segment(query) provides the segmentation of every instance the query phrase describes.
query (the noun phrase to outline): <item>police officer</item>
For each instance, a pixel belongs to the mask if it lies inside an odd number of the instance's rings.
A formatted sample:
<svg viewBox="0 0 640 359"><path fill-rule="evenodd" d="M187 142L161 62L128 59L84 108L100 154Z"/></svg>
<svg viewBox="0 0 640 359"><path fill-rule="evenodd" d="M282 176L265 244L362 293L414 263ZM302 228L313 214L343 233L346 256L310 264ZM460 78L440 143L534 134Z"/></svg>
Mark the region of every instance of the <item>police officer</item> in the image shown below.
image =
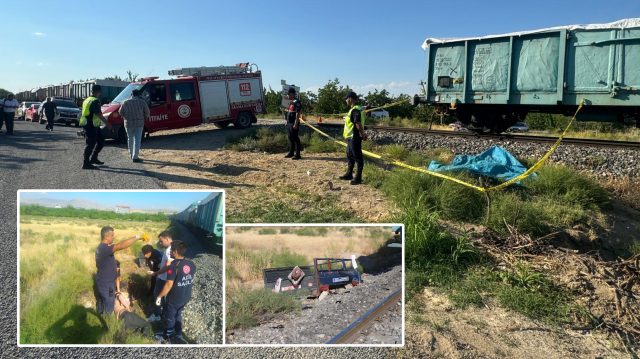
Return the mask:
<svg viewBox="0 0 640 359"><path fill-rule="evenodd" d="M80 120L80 125L84 126L85 130L86 146L84 152L84 160L82 169L96 169L95 164L100 165L105 163L97 159L98 155L104 145L104 139L100 125L102 121L107 128L113 132L113 128L104 117L101 111L101 105L98 99L101 94L101 85L93 85L92 90L92 95L84 100L82 107L82 116Z"/></svg>
<svg viewBox="0 0 640 359"><path fill-rule="evenodd" d="M291 158L294 160L300 160L301 143L299 137L299 128L301 107L301 103L296 97L296 93L295 89L290 87L287 95L287 99L292 101L289 106L285 115L289 142L290 142L290 148L289 152L284 158Z"/></svg>
<svg viewBox="0 0 640 359"><path fill-rule="evenodd" d="M364 163L362 149L362 141L367 139L364 129L365 117L364 111L361 106L356 105L357 99L356 93L352 92L348 92L344 98L350 109L345 119L345 123L343 133L344 138L347 139L347 150L348 168L346 174L338 178L349 181L351 185L356 185L361 184L363 167ZM353 172L354 164L357 164L356 176L353 178Z"/></svg>

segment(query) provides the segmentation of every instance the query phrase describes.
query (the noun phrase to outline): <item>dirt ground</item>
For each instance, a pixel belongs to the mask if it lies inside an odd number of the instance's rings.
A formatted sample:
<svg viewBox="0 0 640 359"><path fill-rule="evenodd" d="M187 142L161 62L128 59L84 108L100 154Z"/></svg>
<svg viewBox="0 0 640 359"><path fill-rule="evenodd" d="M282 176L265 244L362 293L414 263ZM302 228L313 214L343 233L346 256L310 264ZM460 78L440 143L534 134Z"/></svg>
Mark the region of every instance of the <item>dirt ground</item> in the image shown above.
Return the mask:
<svg viewBox="0 0 640 359"><path fill-rule="evenodd" d="M298 211L305 211L304 201L299 201L299 196L311 197L315 195L323 197L336 196L338 206L354 214L365 223L374 223L386 218L391 205L381 192L368 186L352 186L346 181L341 181L336 178L343 174L346 168L346 158L335 154L315 154L302 152L304 160L298 162L283 158L285 154L274 154L226 151L222 148L227 135L239 133L232 128L221 130L208 125L199 127L163 132L144 141L140 157L144 159L144 168L156 177L169 189L199 189L220 188L226 190L226 208L227 216L259 203L267 204L275 200L284 201Z"/></svg>
<svg viewBox="0 0 640 359"><path fill-rule="evenodd" d="M612 342L605 333L597 333L545 326L520 315L495 306L480 308L457 309L449 302L448 298L429 289L425 289L421 297L415 298L418 302L417 306L424 305L419 314L408 314L405 336L405 348L396 350L397 358L555 358L624 358L623 352L612 349Z"/></svg>

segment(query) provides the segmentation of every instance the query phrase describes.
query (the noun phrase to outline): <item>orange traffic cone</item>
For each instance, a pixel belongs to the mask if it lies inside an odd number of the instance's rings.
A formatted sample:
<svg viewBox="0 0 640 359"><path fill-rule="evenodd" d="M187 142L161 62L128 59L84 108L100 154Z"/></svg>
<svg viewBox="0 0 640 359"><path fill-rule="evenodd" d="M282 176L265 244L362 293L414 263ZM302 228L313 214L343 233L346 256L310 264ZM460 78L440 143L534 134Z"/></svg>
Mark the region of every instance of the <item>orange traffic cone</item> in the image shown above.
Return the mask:
<svg viewBox="0 0 640 359"><path fill-rule="evenodd" d="M320 116L318 119L319 124L321 121L322 123L322 119Z"/></svg>

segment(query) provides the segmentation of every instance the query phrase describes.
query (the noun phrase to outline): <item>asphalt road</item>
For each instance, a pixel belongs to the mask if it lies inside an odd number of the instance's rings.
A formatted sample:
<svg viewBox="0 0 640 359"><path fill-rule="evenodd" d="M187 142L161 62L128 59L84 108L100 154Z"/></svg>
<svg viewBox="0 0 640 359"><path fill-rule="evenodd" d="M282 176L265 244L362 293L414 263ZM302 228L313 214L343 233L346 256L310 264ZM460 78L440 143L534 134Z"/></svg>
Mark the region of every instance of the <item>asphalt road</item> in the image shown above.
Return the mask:
<svg viewBox="0 0 640 359"><path fill-rule="evenodd" d="M25 189L158 189L163 187L152 174L143 170L141 165L130 162L123 145L108 141L100 156L105 165L99 170L81 170L84 141L76 137L77 128L56 125L53 132L47 132L41 124L15 121L14 136L7 136L5 127L0 134L0 261L0 281L2 288L0 299L0 319L2 326L0 333L0 358L124 358L155 358L167 356L178 358L210 357L227 358L306 358L365 357L370 359L387 358L392 354L385 348L309 348L299 347L277 348L220 348L210 347L186 348L178 345L168 348L133 348L111 347L75 348L56 347L20 348L17 344L17 190Z"/></svg>

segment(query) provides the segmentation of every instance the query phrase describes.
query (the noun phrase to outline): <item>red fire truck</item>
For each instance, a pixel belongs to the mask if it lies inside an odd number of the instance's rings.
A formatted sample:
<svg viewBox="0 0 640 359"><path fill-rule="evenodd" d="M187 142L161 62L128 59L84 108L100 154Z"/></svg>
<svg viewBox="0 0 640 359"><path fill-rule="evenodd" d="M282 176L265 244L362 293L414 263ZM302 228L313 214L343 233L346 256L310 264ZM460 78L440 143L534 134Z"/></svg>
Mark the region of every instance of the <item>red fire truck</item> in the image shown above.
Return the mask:
<svg viewBox="0 0 640 359"><path fill-rule="evenodd" d="M144 78L129 85L109 104L102 107L102 111L105 117L113 126L114 132L109 131L103 126L104 138L115 138L126 143L126 134L119 111L122 102L130 97L133 90L138 89L150 108L150 119L145 121L144 132L148 134L157 131L195 126L205 123L212 123L222 129L233 123L235 127L242 129L246 128L257 122L256 113L262 113L265 109L261 73L256 66L248 63L241 63L234 66L183 68L169 71L168 75L178 77L174 79L159 80L157 76Z"/></svg>

